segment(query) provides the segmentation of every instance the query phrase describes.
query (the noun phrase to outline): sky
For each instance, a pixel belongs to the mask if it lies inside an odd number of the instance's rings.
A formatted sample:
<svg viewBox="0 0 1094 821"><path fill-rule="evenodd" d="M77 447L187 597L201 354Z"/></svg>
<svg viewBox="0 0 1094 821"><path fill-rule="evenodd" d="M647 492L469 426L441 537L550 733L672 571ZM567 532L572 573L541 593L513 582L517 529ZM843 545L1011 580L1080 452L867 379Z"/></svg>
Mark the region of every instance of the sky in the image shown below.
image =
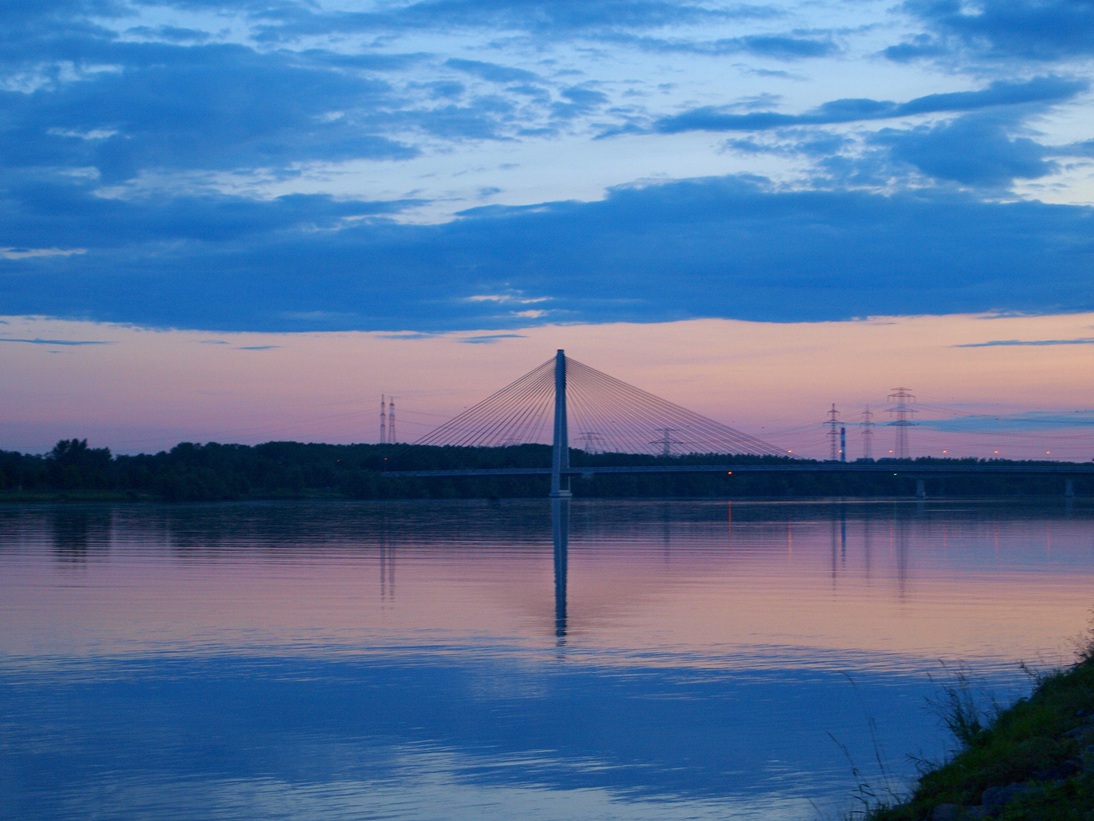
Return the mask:
<svg viewBox="0 0 1094 821"><path fill-rule="evenodd" d="M155 451L182 441L377 441L379 395L397 396L401 439L411 440L564 349L579 361L802 455L825 455L824 422L833 403L851 429L850 456L862 453L857 424L868 406L880 424L893 420L887 397L900 385L917 396L912 454L1091 459L1094 449L1094 3L1089 0L939 0L745 3L638 0L0 0L0 430L0 448L44 453L58 438L78 437L119 452ZM893 431L877 427L873 455L884 455Z"/></svg>

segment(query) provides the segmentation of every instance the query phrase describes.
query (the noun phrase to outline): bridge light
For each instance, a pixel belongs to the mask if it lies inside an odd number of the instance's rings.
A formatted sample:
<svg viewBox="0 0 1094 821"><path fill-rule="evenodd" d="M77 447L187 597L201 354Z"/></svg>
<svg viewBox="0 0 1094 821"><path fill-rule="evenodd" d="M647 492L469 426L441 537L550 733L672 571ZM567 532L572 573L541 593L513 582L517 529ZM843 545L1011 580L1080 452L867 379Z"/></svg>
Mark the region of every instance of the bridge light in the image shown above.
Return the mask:
<svg viewBox="0 0 1094 821"><path fill-rule="evenodd" d="M727 475L733 475L733 471L729 471L728 470Z"/></svg>

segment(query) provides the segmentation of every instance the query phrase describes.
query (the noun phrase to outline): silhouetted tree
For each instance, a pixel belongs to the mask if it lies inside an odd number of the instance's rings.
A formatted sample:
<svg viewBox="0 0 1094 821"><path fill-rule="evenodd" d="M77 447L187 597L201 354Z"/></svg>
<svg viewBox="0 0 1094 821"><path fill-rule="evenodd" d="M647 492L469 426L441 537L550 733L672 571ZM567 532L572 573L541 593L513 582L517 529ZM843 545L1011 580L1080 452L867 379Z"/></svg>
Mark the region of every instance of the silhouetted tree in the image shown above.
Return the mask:
<svg viewBox="0 0 1094 821"><path fill-rule="evenodd" d="M111 486L112 457L109 448L90 448L86 439L74 439L60 440L46 457L50 484L57 488L65 490L82 489L105 489Z"/></svg>

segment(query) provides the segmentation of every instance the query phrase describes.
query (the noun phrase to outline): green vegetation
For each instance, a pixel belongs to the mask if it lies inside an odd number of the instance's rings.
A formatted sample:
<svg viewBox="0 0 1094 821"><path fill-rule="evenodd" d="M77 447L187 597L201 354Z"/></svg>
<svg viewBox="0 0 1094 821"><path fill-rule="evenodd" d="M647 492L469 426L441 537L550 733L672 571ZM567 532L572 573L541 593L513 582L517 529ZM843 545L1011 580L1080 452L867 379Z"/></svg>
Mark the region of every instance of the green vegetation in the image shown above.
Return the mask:
<svg viewBox="0 0 1094 821"><path fill-rule="evenodd" d="M903 804L871 809L864 816L872 821L906 821L989 818L1017 821L1021 819L1094 819L1094 641L1087 641L1074 666L1037 677L1033 694L1004 710L994 710L985 717L971 700L966 681L945 689L945 721L961 745L960 751L943 765L925 772L911 797Z"/></svg>
<svg viewBox="0 0 1094 821"><path fill-rule="evenodd" d="M214 501L265 498L504 498L545 496L549 481L545 476L446 478L394 477L386 474L395 471L485 468L545 468L551 464L550 448L544 444L492 448L391 445L338 445L273 442L257 445L182 443L158 454L112 455L109 449L90 447L85 439L62 440L45 456L0 451L0 501L74 500ZM800 473L766 474L679 473L576 476L571 480L575 495L582 497L795 498L809 497L907 497L915 493L915 479L905 475ZM1063 490L1058 476L974 476L927 480L928 495L959 496L1059 495ZM591 466L788 463L785 458L702 454L673 457L624 454L589 454L575 449L571 457L573 467ZM976 464L976 460L918 459L900 464ZM1075 493L1094 494L1094 477L1076 477Z"/></svg>

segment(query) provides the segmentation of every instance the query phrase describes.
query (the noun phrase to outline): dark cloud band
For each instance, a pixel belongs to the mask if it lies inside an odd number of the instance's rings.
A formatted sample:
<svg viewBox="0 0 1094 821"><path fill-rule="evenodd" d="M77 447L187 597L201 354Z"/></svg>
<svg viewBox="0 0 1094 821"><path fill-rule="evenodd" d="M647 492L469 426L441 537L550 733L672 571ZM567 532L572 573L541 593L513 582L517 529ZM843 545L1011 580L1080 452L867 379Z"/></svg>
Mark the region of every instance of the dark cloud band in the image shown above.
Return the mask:
<svg viewBox="0 0 1094 821"><path fill-rule="evenodd" d="M662 321L681 318L718 317L773 321L820 321L879 315L1007 311L1038 313L1094 310L1089 272L1094 266L1094 208L976 201L972 196L921 193L885 196L854 192L776 192L748 179L722 178L616 189L602 202L479 209L440 225L401 225L379 216L338 223L338 215L379 210L373 205L316 197L298 203L260 202L222 197L175 203L96 203L93 196L27 220L28 205L9 202L3 221L10 230L79 236L89 246L86 254L0 260L0 300L10 313L51 315L189 328L274 331L332 329L435 331L522 327L550 322ZM234 230L217 233L193 228L214 223L222 212L234 215ZM326 232L313 230L321 219L332 225Z"/></svg>

